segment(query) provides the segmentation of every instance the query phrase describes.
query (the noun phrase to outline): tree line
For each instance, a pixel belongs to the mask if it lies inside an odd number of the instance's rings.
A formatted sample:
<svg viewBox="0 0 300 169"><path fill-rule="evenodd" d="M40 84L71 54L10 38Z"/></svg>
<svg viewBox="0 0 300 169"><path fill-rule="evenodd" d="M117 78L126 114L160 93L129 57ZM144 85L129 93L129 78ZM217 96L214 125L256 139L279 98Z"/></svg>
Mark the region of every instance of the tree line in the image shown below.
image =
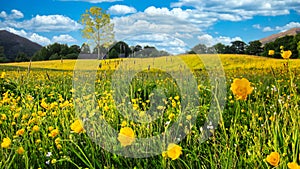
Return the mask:
<svg viewBox="0 0 300 169"><path fill-rule="evenodd" d="M259 40L252 41L247 44L245 42L237 40L238 41L234 41L229 45L225 45L221 43L218 43L210 47L207 47L207 46L203 44L199 44L195 46L189 51L186 53L191 54L210 54L214 53L225 54L244 54L262 56L277 58L281 58L280 51L280 46L284 46L284 49L292 51L292 55L291 58L300 58L300 34L298 34L294 36L286 36L278 38L275 41L267 43L263 45ZM269 55L269 50L274 50L276 54L272 55Z"/></svg>

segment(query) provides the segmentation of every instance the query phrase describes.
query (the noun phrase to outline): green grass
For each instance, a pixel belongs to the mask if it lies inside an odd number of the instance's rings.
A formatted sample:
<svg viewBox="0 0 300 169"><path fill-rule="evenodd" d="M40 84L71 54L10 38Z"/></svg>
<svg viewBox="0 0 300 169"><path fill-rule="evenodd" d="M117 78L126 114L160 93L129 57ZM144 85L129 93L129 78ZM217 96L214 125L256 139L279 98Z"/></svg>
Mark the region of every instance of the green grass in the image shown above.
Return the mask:
<svg viewBox="0 0 300 169"><path fill-rule="evenodd" d="M135 74L129 85L129 91L122 90L111 86L115 69L122 64L121 60L107 61L102 62L94 82L85 86L95 85L95 93L79 93L89 100L95 94L96 106L88 107L88 111L79 115L82 119L89 118L95 120L99 118L103 119L118 132L122 125L133 129L137 138L147 137L166 132L170 126L180 119L180 108L177 102L183 103L182 99L186 97L176 83L168 73L153 68L165 68L172 72L177 70L180 65L184 63L190 67L197 81L200 106L194 109L198 115L195 123L192 127L185 123L191 130L183 140L177 144L182 147L182 153L178 159L163 158L161 154L147 158L134 158L126 157L106 151L87 134L100 128L90 126L86 132L78 134L72 131L70 125L79 117L74 108L82 106L78 100L73 100L73 94L79 91L72 91L73 75L73 69L76 64L75 60L32 62L30 72L28 72L28 63L13 63L0 65L0 72L6 72L5 78L0 78L0 94L0 143L4 138L8 137L13 141L8 148L0 148L0 168L123 168L273 168L265 159L272 152L278 152L280 156L280 161L277 168L287 168L287 162L296 162L300 165L300 147L299 143L300 133L299 87L300 83L299 60L289 60L288 65L286 60L263 58L254 56L232 55L219 55L224 67L227 81L225 85L227 90L225 109L220 112L221 117L217 127L209 138L202 143L203 125L208 116L214 86L210 86L210 82L202 62L196 56L190 55L179 58L168 58L146 59L142 61L144 67L151 65L151 69ZM136 111L133 116L150 120L155 114L148 117L142 112L149 110L151 95L155 88L164 89L165 101L164 109L156 110L161 116L150 122L138 122L130 119L132 115L120 114L120 110L130 112L129 108L123 107L129 100ZM247 78L255 89L245 101L235 100L230 88L233 78ZM57 128L59 132L58 136L51 137L49 127ZM116 93L123 96L117 105L114 97ZM123 76L127 76L134 68L124 69ZM117 140L111 140L116 142L114 147L117 151L122 148ZM16 151L19 147L23 147L25 152L19 155ZM17 136L16 132L21 129L25 129L24 134ZM130 149L135 146L135 141L128 149L128 151L139 151ZM32 131L35 125L39 126L39 131ZM134 63L126 59L128 65L132 67ZM93 79L93 75L87 72L86 76ZM179 101L173 98L180 96ZM47 107L41 103L46 102ZM85 68L90 68L87 63ZM208 55L202 57L213 57Z"/></svg>

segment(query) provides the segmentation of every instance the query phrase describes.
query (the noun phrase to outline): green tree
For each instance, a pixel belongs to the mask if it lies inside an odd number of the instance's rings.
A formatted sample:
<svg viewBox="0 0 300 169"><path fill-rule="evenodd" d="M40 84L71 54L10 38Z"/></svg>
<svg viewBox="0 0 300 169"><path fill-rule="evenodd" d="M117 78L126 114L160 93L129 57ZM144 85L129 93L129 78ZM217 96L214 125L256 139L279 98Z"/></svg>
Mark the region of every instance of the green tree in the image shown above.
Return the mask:
<svg viewBox="0 0 300 169"><path fill-rule="evenodd" d="M113 50L109 51L109 55L108 53L109 59L111 59L118 58L118 54L119 55L117 51L115 49L111 49Z"/></svg>
<svg viewBox="0 0 300 169"><path fill-rule="evenodd" d="M19 52L15 60L17 62L24 62L29 61L29 58L28 58L26 53L22 52Z"/></svg>
<svg viewBox="0 0 300 169"><path fill-rule="evenodd" d="M218 43L213 46L215 49L217 53L221 54L225 53L226 46L225 45L221 43Z"/></svg>
<svg viewBox="0 0 300 169"><path fill-rule="evenodd" d="M94 46L98 48L98 59L100 59L100 46L103 45L107 47L113 41L114 37L113 29L114 25L110 22L110 15L101 9L103 8L95 7L91 7L90 9L85 11L85 13L81 15L81 19L80 21L84 28L82 29L82 33L83 37L88 39L92 41Z"/></svg>
<svg viewBox="0 0 300 169"><path fill-rule="evenodd" d="M232 51L232 53L237 54L245 54L246 43L242 41L236 40L238 41L231 42L232 45L230 47Z"/></svg>
<svg viewBox="0 0 300 169"><path fill-rule="evenodd" d="M253 41L249 42L249 44L246 48L246 54L255 55L260 55L261 52L263 52L262 43L258 40Z"/></svg>

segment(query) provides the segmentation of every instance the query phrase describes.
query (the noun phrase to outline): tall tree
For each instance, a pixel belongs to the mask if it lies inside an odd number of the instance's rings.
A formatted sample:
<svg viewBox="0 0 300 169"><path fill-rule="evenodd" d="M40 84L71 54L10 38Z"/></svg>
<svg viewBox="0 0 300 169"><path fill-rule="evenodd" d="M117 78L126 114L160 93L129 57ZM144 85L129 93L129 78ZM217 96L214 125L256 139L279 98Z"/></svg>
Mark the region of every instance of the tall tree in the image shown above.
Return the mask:
<svg viewBox="0 0 300 169"><path fill-rule="evenodd" d="M249 44L246 48L246 54L255 55L259 55L262 51L263 53L262 43L258 40L253 41L249 42Z"/></svg>
<svg viewBox="0 0 300 169"><path fill-rule="evenodd" d="M91 7L90 9L85 11L85 13L81 15L81 20L79 21L83 24L84 28L82 29L82 33L83 37L93 41L93 45L91 45L98 48L98 59L100 59L100 45L109 46L108 44L112 43L114 38L114 34L113 29L114 25L110 22L110 15L101 9L103 8L95 7Z"/></svg>
<svg viewBox="0 0 300 169"><path fill-rule="evenodd" d="M225 53L226 46L225 45L221 43L218 43L213 46L215 49L217 53L221 54Z"/></svg>
<svg viewBox="0 0 300 169"><path fill-rule="evenodd" d="M245 54L246 43L242 41L236 40L238 41L231 42L231 44L232 44L230 48L231 48L232 52L235 54Z"/></svg>

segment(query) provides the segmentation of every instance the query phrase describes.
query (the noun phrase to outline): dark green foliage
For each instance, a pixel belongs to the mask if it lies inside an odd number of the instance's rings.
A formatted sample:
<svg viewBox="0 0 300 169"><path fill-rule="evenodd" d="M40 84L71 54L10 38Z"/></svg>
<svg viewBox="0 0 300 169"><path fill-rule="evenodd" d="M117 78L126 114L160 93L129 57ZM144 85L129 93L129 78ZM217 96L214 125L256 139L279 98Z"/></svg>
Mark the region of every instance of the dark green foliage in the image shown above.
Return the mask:
<svg viewBox="0 0 300 169"><path fill-rule="evenodd" d="M262 43L258 40L253 41L249 42L249 44L246 48L246 54L255 55L260 55L261 53L262 51L263 53Z"/></svg>
<svg viewBox="0 0 300 169"><path fill-rule="evenodd" d="M110 60L111 59L118 58L118 54L119 55L117 51L114 49L112 49L109 53L108 55Z"/></svg>
<svg viewBox="0 0 300 169"><path fill-rule="evenodd" d="M273 42L270 42L264 45L264 50L262 54L263 56L267 56L277 58L281 58L281 54L280 53L281 51L280 46L283 46L284 48L284 50L291 50L292 52L292 56L289 58L297 58L299 57L299 53L297 47L299 46L297 45L300 40L300 34L298 34L294 36L285 36L277 39ZM269 50L274 50L275 52L276 53L272 56L269 56L268 53Z"/></svg>
<svg viewBox="0 0 300 169"><path fill-rule="evenodd" d="M80 52L80 47L76 45L73 45L69 47L65 44L54 43L54 44L49 45L42 48L42 49L35 53L33 57L32 58L33 61L47 60L51 60L64 59L76 59L78 56Z"/></svg>
<svg viewBox="0 0 300 169"><path fill-rule="evenodd" d="M26 53L23 52L19 52L15 60L17 62L24 62L29 61L29 59Z"/></svg>

